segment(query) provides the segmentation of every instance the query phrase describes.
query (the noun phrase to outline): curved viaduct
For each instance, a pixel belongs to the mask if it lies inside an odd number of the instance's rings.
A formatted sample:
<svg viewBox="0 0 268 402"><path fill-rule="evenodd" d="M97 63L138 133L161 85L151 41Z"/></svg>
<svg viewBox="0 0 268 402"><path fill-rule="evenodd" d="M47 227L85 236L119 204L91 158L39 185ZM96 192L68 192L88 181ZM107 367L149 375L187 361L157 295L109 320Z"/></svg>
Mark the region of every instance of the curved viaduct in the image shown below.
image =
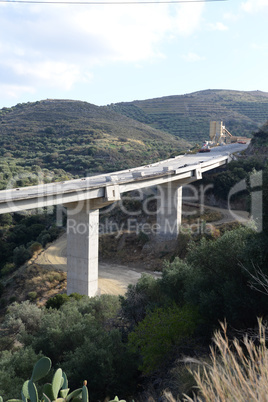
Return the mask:
<svg viewBox="0 0 268 402"><path fill-rule="evenodd" d="M228 163L232 158L232 154L246 149L247 145L237 144L231 144L211 149L210 153L179 156L153 164L126 170L68 181L45 184L34 186L9 189L0 191L0 213L9 213L38 208L48 207L54 205L62 205L67 208L67 294L75 292L90 296L96 295L98 290L98 252L99 230L99 209L104 207L121 199L121 194L130 191L148 187L157 186L158 196L157 216L158 236L174 238L178 235L181 222L182 194L182 186L202 178L203 173Z"/></svg>

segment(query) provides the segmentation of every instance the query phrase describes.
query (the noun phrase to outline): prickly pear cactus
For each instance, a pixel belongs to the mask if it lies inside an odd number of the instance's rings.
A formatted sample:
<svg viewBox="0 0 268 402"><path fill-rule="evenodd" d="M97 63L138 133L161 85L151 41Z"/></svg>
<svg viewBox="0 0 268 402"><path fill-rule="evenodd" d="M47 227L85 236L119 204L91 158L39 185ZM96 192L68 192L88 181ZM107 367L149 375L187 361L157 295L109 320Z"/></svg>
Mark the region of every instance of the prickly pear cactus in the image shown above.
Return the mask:
<svg viewBox="0 0 268 402"><path fill-rule="evenodd" d="M85 381L84 384L82 388L82 402L88 402L89 398L88 397L88 390L86 385L87 385Z"/></svg>
<svg viewBox="0 0 268 402"><path fill-rule="evenodd" d="M43 357L35 364L30 381L35 382L39 380L47 375L51 368L51 360L47 357Z"/></svg>
<svg viewBox="0 0 268 402"><path fill-rule="evenodd" d="M51 368L51 360L46 357L42 357L35 365L30 379L24 382L21 393L22 400L16 399L11 399L6 402L89 402L89 398L87 386L87 381L84 380L83 387L73 391L69 395L68 380L66 374L60 368L56 370L51 383L44 384L42 398L39 399L38 393L35 382L46 376ZM125 400L121 400L116 396L114 399L108 402L126 402ZM3 399L0 395L0 402L3 402Z"/></svg>

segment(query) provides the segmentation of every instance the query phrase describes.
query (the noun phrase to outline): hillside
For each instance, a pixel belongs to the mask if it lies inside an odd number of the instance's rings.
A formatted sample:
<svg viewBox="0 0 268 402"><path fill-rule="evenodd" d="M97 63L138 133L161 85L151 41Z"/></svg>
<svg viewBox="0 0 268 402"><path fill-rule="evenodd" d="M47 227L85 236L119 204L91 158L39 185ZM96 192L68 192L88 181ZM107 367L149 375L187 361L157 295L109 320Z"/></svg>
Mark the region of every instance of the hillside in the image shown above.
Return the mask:
<svg viewBox="0 0 268 402"><path fill-rule="evenodd" d="M93 105L86 102L66 100L45 100L39 102L23 104L19 104L11 108L4 108L0 110L0 154L2 161L0 172L5 173L7 168L3 169L3 165L14 163L30 169L34 166L50 169L62 169L73 174L83 175L103 171L110 171L134 166L167 157L172 153L186 148L189 144L185 141L124 116L106 108Z"/></svg>
<svg viewBox="0 0 268 402"><path fill-rule="evenodd" d="M268 93L259 91L253 91L249 92L225 90L205 90L188 94L176 96L170 96L139 101L117 103L108 106L108 108L144 123L148 124L155 128L162 130L191 142L199 142L209 138L209 122L212 120L219 120L223 121L229 131L236 136L249 136L261 126L267 120L268 114Z"/></svg>
<svg viewBox="0 0 268 402"><path fill-rule="evenodd" d="M253 137L249 146L246 150L245 153L247 155L252 156L252 155L259 158L267 160L268 156L268 121L255 133L254 133Z"/></svg>

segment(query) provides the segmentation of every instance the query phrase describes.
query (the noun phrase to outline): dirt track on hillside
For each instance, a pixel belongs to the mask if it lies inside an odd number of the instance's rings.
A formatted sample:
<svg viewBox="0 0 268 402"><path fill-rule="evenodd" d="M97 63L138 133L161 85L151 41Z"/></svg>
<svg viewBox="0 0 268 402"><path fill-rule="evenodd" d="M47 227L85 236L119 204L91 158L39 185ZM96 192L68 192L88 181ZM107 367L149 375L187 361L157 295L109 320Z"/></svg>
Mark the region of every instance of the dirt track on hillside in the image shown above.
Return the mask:
<svg viewBox="0 0 268 402"><path fill-rule="evenodd" d="M102 294L124 295L129 284L135 284L141 276L141 274L146 272L155 276L155 277L159 277L160 274L138 268L129 267L124 265L106 263L100 262L99 265L99 278L98 282L99 286L99 293ZM46 269L61 270L66 272L67 266L66 250L67 244L67 236L64 234L39 255L35 261L36 264Z"/></svg>
<svg viewBox="0 0 268 402"><path fill-rule="evenodd" d="M194 207L197 209L202 207L204 211L205 210L220 212L222 216L221 219L210 223L216 226L227 223L238 221L243 224L246 224L249 220L249 214L247 211L239 210L232 210L211 206L187 202L183 204L190 207Z"/></svg>
<svg viewBox="0 0 268 402"><path fill-rule="evenodd" d="M117 264L100 262L99 265L99 290L100 294L112 294L117 295L125 293L129 284L135 284L141 276L143 272L149 273L157 277L161 274L150 271L146 271L142 268L136 267L135 268ZM66 249L67 245L67 236L64 234L39 255L35 261L35 263L43 268L48 269L66 271L67 267ZM222 218L218 221L212 224L218 225L224 223L230 222L235 220L228 210L215 207L211 207L205 206L205 208L221 212ZM239 218L244 221L248 220L248 213L244 211L234 211Z"/></svg>

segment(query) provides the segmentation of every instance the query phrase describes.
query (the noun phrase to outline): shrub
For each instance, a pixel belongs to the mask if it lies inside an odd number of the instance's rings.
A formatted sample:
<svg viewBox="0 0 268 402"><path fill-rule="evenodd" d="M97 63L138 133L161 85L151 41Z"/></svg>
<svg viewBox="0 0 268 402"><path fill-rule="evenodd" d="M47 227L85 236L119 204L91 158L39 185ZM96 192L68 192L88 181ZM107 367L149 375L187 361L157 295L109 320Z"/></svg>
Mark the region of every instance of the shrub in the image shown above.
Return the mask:
<svg viewBox="0 0 268 402"><path fill-rule="evenodd" d="M0 226L8 226L12 224L12 215L10 214L1 214L0 217Z"/></svg>
<svg viewBox="0 0 268 402"><path fill-rule="evenodd" d="M243 263L248 269L252 269L251 260L255 253L255 258L261 259L261 255L256 255L256 251L250 244L255 244L256 234L249 228L242 227L232 231L225 232L224 235L215 241L202 239L199 245L192 245L187 257L187 261L192 268L184 284L184 297L186 302L191 302L199 306L200 313L207 321L211 326L216 325L218 320L223 320L226 318L231 325L242 328L253 326L256 315L265 315L268 311L267 302L263 296L253 292L248 285L249 279L249 274L242 267ZM262 250L258 250L260 254L262 254Z"/></svg>
<svg viewBox="0 0 268 402"><path fill-rule="evenodd" d="M69 352L65 352L65 358L62 367L70 379L70 387L78 387L82 378L88 379L89 394L93 400L103 400L108 395L119 393L129 397L136 387L137 363L136 356L130 351L122 341L122 337L119 331L115 329L108 331L90 324L84 332L84 341L74 350Z"/></svg>
<svg viewBox="0 0 268 402"><path fill-rule="evenodd" d="M47 243L51 241L51 237L49 233L45 230L44 231L43 230L37 238L37 241L41 243L43 247L45 247Z"/></svg>
<svg viewBox="0 0 268 402"><path fill-rule="evenodd" d="M14 341L19 341L24 348L30 346L36 354L41 350L43 354L47 355L53 362L63 367L70 377L70 383L72 387L78 387L82 378L90 380L90 390L92 398L105 398L107 394L120 393L128 393L134 389L137 370L136 358L127 348L120 330L113 327L117 322L117 312L119 308L118 297L108 295L92 298L82 297L75 294L71 297L65 296L70 300L58 309L51 309L38 308L28 302L15 303L9 307L8 313L2 326L12 336Z"/></svg>
<svg viewBox="0 0 268 402"><path fill-rule="evenodd" d="M227 319L229 323L237 328L245 328L253 326L256 316L265 316L268 312L268 307L266 296L251 289L249 285L250 279L250 272L254 271L253 261L267 276L267 253L266 249L267 239L264 235L255 233L250 228L241 227L237 229L226 232L222 237L214 240L201 239L200 244L190 243L189 252L183 261L177 258L171 263L166 264L162 277L158 282L162 300L174 301L181 306L188 303L198 306L200 314L204 320L200 328L200 334L210 337L219 320Z"/></svg>
<svg viewBox="0 0 268 402"><path fill-rule="evenodd" d="M19 341L23 341L22 338L25 335L36 335L39 330L43 315L43 311L34 304L30 303L30 301L26 301L22 303L16 302L9 306L5 319L4 324L4 328L14 335L15 333L17 337L15 339Z"/></svg>
<svg viewBox="0 0 268 402"><path fill-rule="evenodd" d="M3 276L8 275L14 271L15 269L15 264L13 263L6 263L2 269L1 270L0 275Z"/></svg>
<svg viewBox="0 0 268 402"><path fill-rule="evenodd" d="M33 302L34 301L35 301L37 297L37 293L36 291L32 291L27 294L29 295L27 295L29 300Z"/></svg>
<svg viewBox="0 0 268 402"><path fill-rule="evenodd" d="M42 249L42 245L38 242L34 242L30 245L29 250L31 254L34 254L36 252L40 251Z"/></svg>
<svg viewBox="0 0 268 402"><path fill-rule="evenodd" d="M143 273L136 285L129 285L125 296L120 298L123 316L128 319L131 324L134 325L141 321L145 316L147 311L153 310L157 306L162 303L160 292L159 284L157 280L150 275L144 274Z"/></svg>
<svg viewBox="0 0 268 402"><path fill-rule="evenodd" d="M263 172L263 229L267 235L268 233L268 167L267 165L265 169Z"/></svg>
<svg viewBox="0 0 268 402"><path fill-rule="evenodd" d="M147 314L143 321L140 322L133 332L129 334L129 339L130 347L136 351L140 351L142 358L142 362L139 367L146 374L150 373L158 367L170 353L174 347L182 345L183 342L187 342L192 335L197 325L199 317L196 309L189 306L185 306L181 308L174 304L172 307L160 308L155 309L153 312Z"/></svg>
<svg viewBox="0 0 268 402"><path fill-rule="evenodd" d="M1 352L0 367L0 394L3 398L5 400L12 398L20 398L20 391L23 383L26 378L31 376L32 368L35 363L41 356L41 354L36 355L31 347L25 347L27 348L22 348L14 352L7 351Z"/></svg>
<svg viewBox="0 0 268 402"><path fill-rule="evenodd" d="M45 306L48 310L49 308L58 309L65 303L69 300L67 294L58 294L48 299L45 305Z"/></svg>
<svg viewBox="0 0 268 402"><path fill-rule="evenodd" d="M176 255L177 253L178 257L184 259L187 254L189 244L191 239L191 235L188 233L179 233L177 240Z"/></svg>
<svg viewBox="0 0 268 402"><path fill-rule="evenodd" d="M145 245L149 240L149 236L145 233L142 231L140 231L138 237L138 241L139 241L141 245Z"/></svg>
<svg viewBox="0 0 268 402"><path fill-rule="evenodd" d="M23 245L20 246L15 248L13 254L13 258L14 264L18 267L26 262L27 260L31 258L31 255L30 251L26 249Z"/></svg>

